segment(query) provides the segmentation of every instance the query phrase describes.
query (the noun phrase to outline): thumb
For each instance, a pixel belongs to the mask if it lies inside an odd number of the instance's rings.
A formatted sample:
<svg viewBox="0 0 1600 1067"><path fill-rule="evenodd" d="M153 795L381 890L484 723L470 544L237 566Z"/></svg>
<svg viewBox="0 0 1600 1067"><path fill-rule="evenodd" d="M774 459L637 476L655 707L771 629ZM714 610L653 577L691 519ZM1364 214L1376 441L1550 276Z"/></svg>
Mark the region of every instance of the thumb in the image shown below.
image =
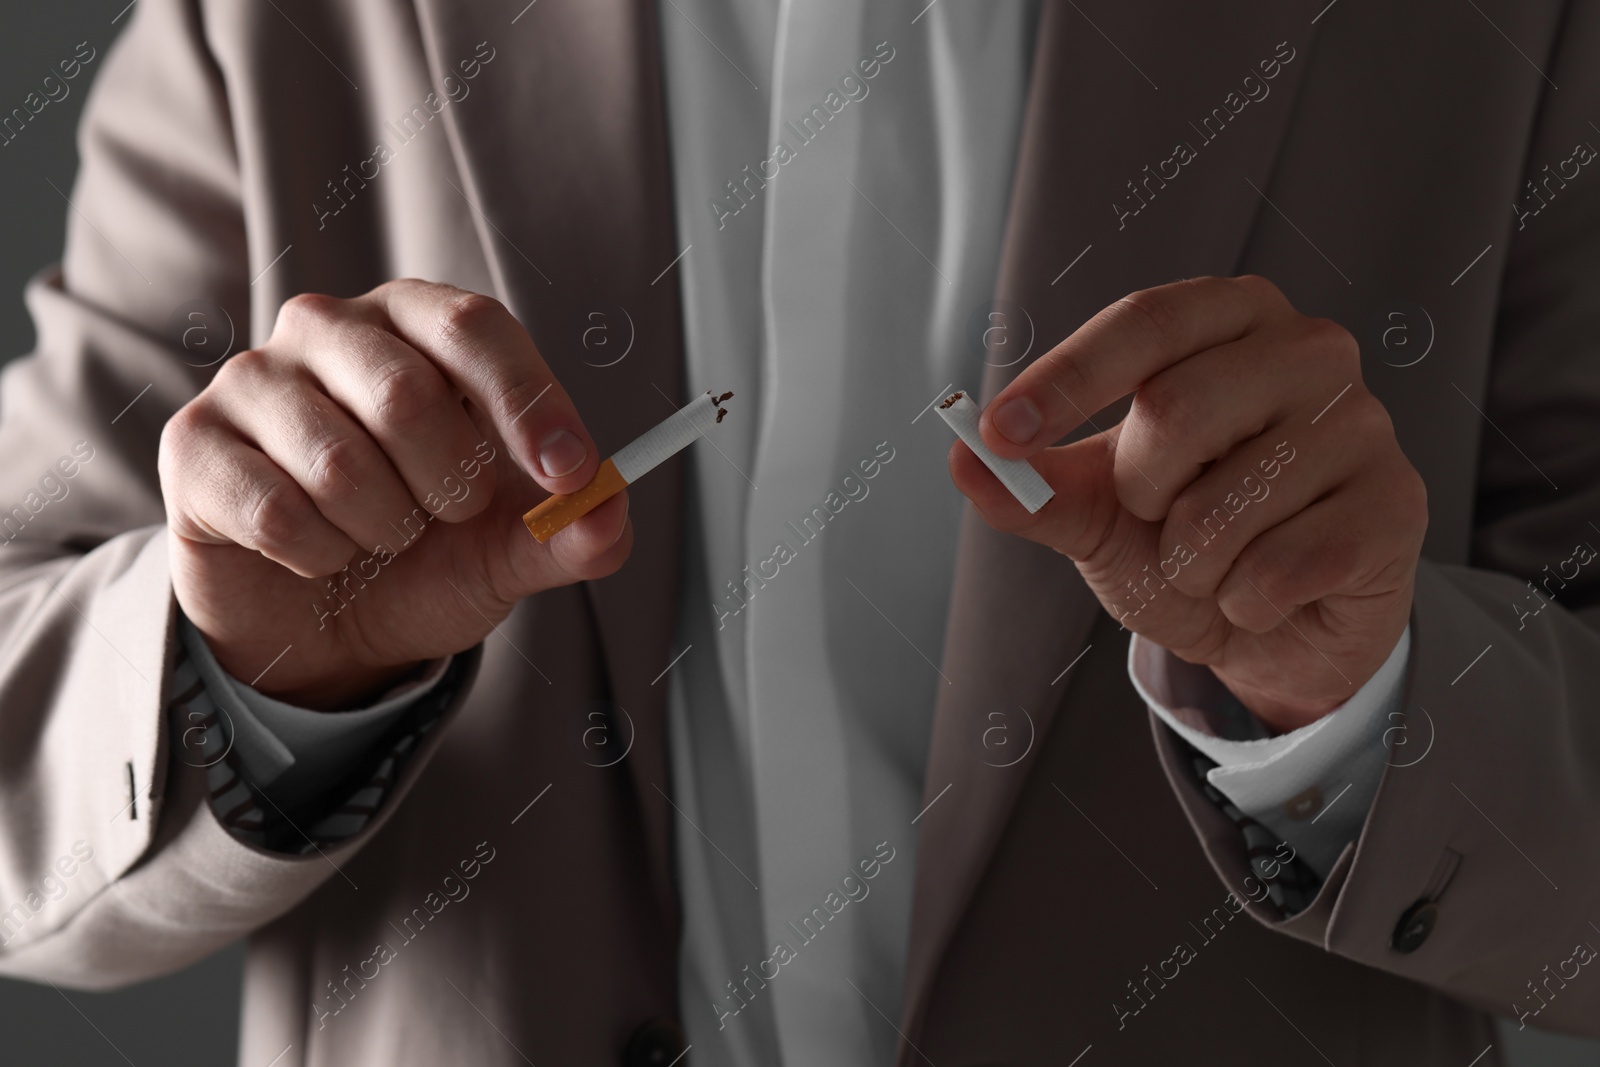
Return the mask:
<svg viewBox="0 0 1600 1067"><path fill-rule="evenodd" d="M1055 495L1036 513L1030 514L968 446L958 438L950 450L949 463L953 481L991 527L1049 546L1079 562L1092 557L1117 529L1120 515L1130 518L1116 496L1112 473L1119 425L1104 433L1037 453L1027 460L1052 488Z"/></svg>
<svg viewBox="0 0 1600 1067"><path fill-rule="evenodd" d="M634 530L629 518L629 496L624 489L541 544L522 521L522 514L540 500L536 486L533 492L508 494L507 509L495 509L500 516L493 530L486 531L490 540L500 538L496 547L503 555L507 580L496 584L496 594L510 602L551 588L609 576L621 567L631 551Z"/></svg>

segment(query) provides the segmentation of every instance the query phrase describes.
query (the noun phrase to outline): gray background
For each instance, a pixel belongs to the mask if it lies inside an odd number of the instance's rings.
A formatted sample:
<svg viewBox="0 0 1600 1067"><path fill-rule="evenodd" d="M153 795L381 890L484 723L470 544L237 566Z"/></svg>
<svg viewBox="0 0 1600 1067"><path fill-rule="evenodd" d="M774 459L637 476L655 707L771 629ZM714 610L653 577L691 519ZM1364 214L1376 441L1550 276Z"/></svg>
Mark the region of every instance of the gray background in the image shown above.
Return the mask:
<svg viewBox="0 0 1600 1067"><path fill-rule="evenodd" d="M0 205L4 205L3 240L0 244L0 361L30 351L35 335L22 300L23 286L33 273L59 259L69 207L50 183L69 195L77 164L75 128L89 84L104 62L106 49L133 12L113 22L129 0L73 0L67 3L33 4L6 3L0 16L0 114L9 114L83 40L97 51L96 59L72 82L70 96L46 106L16 139L0 147ZM236 1059L242 947L236 945L179 974L114 993L88 993L0 979L0 1066L60 1064L76 1067L221 1067Z"/></svg>
<svg viewBox="0 0 1600 1067"><path fill-rule="evenodd" d="M8 113L80 42L87 40L101 55L72 84L71 96L47 106L16 140L0 148L0 204L4 204L4 241L0 245L0 361L31 350L35 335L22 301L22 288L32 273L58 259L69 206L49 183L68 193L77 163L75 128L88 85L102 64L103 53L132 13L123 14L127 0L81 0L68 4L38 5L8 4L0 18L0 114ZM180 973L113 993L86 993L0 979L0 1064L54 1063L88 1067L158 1064L175 1067L224 1065L235 1062L242 949L236 945ZM1511 1067L1573 1067L1600 1064L1600 1044L1505 1026Z"/></svg>

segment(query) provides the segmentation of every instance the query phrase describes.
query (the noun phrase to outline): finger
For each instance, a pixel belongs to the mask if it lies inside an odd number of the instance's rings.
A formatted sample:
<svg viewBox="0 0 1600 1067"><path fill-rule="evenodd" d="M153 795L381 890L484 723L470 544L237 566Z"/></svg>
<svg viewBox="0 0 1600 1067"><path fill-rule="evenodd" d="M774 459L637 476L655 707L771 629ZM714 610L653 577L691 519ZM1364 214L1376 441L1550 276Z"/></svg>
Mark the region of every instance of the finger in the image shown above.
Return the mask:
<svg viewBox="0 0 1600 1067"><path fill-rule="evenodd" d="M571 400L544 361L526 331L499 302L487 296L425 282L409 281L388 284L374 293L402 338L433 361L459 390L487 414L519 463L551 493L570 493L586 484L598 468L599 455Z"/></svg>
<svg viewBox="0 0 1600 1067"><path fill-rule="evenodd" d="M550 557L569 581L593 580L611 573L625 558L631 546L632 525L629 519L629 501L625 490L553 537L547 544Z"/></svg>
<svg viewBox="0 0 1600 1067"><path fill-rule="evenodd" d="M1036 513L1031 515L966 444L958 439L952 446L948 460L953 481L991 527L1049 546L1078 561L1087 557L1105 540L1122 510L1111 488L1110 469L1116 445L1115 428L1111 432L1040 453L1028 460L1055 491L1055 496Z"/></svg>
<svg viewBox="0 0 1600 1067"><path fill-rule="evenodd" d="M383 450L357 421L309 380L297 373L262 376L247 389L219 390L216 403L237 432L266 455L307 493L321 514L363 548L393 543L397 523L428 518ZM487 502L488 494L478 494L478 500L462 501L466 509L476 514Z"/></svg>
<svg viewBox="0 0 1600 1067"><path fill-rule="evenodd" d="M172 532L193 541L210 544L236 544L253 550L304 577L311 578L337 573L358 551L357 543L322 515L305 490L264 454L219 425L192 430L183 445L175 449L172 461L189 468L175 496L168 496Z"/></svg>
<svg viewBox="0 0 1600 1067"><path fill-rule="evenodd" d="M460 395L436 365L391 332L381 315L356 301L339 301L333 308L322 303L333 298L302 295L287 302L281 314L294 355L326 393L343 407L381 448L405 484L408 495L447 522L464 521L480 504L465 507L452 501L458 463L471 458L482 439L462 405Z"/></svg>
<svg viewBox="0 0 1600 1067"><path fill-rule="evenodd" d="M1334 322L1296 316L1264 327L1235 342L1201 352L1156 374L1138 388L1125 421L1117 456L1116 481L1123 505L1144 519L1160 521L1177 498L1213 462L1272 425L1304 411L1308 419L1341 388L1360 381L1359 350L1353 338Z"/></svg>
<svg viewBox="0 0 1600 1067"><path fill-rule="evenodd" d="M1109 448L1097 437L1043 452L1029 460L1059 492L1038 514L1031 517L963 443L951 451L952 475L988 523L1005 532L1014 533L1067 554L1108 612L1128 629L1141 633L1158 633L1170 648L1179 637L1188 648L1206 640L1221 617L1212 601L1193 598L1169 588L1154 569L1158 529L1121 508L1109 488ZM1086 447L1098 442L1104 457L1097 472L1095 455Z"/></svg>
<svg viewBox="0 0 1600 1067"><path fill-rule="evenodd" d="M1246 335L1272 315L1289 310L1286 300L1271 283L1254 276L1234 279L1200 278L1136 292L1106 308L1019 375L986 408L979 422L985 443L1003 457L1022 458L1059 440L1097 411L1129 393L1161 371L1196 352L1234 341Z"/></svg>
<svg viewBox="0 0 1600 1067"><path fill-rule="evenodd" d="M1212 597L1245 548L1259 535L1283 522L1362 473L1367 463L1364 449L1332 447L1326 435L1311 440L1280 425L1245 443L1212 465L1179 496L1165 516L1159 542L1160 575L1190 597Z"/></svg>
<svg viewBox="0 0 1600 1067"><path fill-rule="evenodd" d="M1258 536L1243 550L1216 593L1218 606L1234 625L1254 633L1266 633L1292 620L1305 631L1309 623L1294 619L1297 609L1330 597L1373 598L1405 588L1409 585L1417 517L1427 509L1419 478L1414 487L1388 478L1371 478L1345 484L1321 500ZM1364 632L1358 619L1348 632Z"/></svg>
<svg viewBox="0 0 1600 1067"><path fill-rule="evenodd" d="M515 567L520 588L530 593L575 582L594 580L611 574L625 562L633 544L633 527L630 519L628 493L624 490L568 526L543 545L527 536L526 529L515 523L508 526L507 556Z"/></svg>

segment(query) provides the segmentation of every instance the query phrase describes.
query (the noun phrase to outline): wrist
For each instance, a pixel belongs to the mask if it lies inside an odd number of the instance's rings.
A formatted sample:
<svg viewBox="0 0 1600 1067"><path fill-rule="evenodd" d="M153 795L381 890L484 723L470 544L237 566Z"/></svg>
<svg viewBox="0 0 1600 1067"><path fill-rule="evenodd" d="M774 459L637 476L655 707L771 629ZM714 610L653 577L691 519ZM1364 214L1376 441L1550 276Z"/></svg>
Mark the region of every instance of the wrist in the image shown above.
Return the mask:
<svg viewBox="0 0 1600 1067"><path fill-rule="evenodd" d="M358 709L378 703L389 691L418 675L429 661L417 661L390 667L376 668L352 667L336 676L320 680L299 681L280 687L270 686L264 683L254 687L262 694L284 703L315 711L332 712Z"/></svg>
<svg viewBox="0 0 1600 1067"><path fill-rule="evenodd" d="M1310 725L1343 707L1374 682L1379 674L1402 669L1409 653L1408 628L1404 626L1393 640L1368 647L1359 654L1341 654L1329 650L1334 659L1302 659L1298 670L1289 665L1263 672L1260 668L1232 669L1225 665L1208 664L1213 674L1258 721L1277 735Z"/></svg>
<svg viewBox="0 0 1600 1067"><path fill-rule="evenodd" d="M260 666L264 658L270 658L264 648L253 642L238 646L199 630L218 666L233 680L275 700L307 710L329 712L358 709L377 703L386 693L415 675L429 662L422 659L397 662L371 662L339 642L337 650L329 647L312 662L298 655L294 645L279 651L278 656L264 671Z"/></svg>
<svg viewBox="0 0 1600 1067"><path fill-rule="evenodd" d="M1274 734L1285 734L1313 723L1340 707L1360 686L1349 686L1348 692L1309 697L1289 696L1228 677L1224 672L1211 668L1214 674L1251 714Z"/></svg>

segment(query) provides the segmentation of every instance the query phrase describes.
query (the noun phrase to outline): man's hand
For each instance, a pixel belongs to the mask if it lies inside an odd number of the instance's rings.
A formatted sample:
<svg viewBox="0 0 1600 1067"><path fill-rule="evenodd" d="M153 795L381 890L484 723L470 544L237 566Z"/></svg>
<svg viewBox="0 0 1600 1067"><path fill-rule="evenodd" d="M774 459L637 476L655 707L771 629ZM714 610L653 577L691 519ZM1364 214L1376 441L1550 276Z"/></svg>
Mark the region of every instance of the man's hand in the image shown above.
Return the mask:
<svg viewBox="0 0 1600 1067"><path fill-rule="evenodd" d="M626 495L621 493L542 546L529 534L520 517L546 491L573 492L594 476L600 458L576 411L522 327L496 300L450 287L403 279L351 300L304 294L285 303L266 345L234 356L200 395L174 415L162 433L159 468L168 517L171 569L177 600L230 674L282 699L317 708L347 707L372 695L420 661L472 647L527 594L616 571L632 547Z"/></svg>
<svg viewBox="0 0 1600 1067"><path fill-rule="evenodd" d="M1399 449L1387 412L1361 381L1358 346L1344 328L1299 314L1264 278L1197 279L1134 293L1104 310L1012 381L984 411L980 426L985 442L1002 457L1029 458L1058 495L1031 517L959 440L949 456L954 480L990 524L1054 548L1072 559L1103 605L1128 627L1190 662L1204 664L1258 717L1281 732L1313 722L1346 700L1381 667L1406 626L1427 515L1424 482ZM1133 393L1128 417L1100 434L1063 447L1049 447L1107 405Z"/></svg>

